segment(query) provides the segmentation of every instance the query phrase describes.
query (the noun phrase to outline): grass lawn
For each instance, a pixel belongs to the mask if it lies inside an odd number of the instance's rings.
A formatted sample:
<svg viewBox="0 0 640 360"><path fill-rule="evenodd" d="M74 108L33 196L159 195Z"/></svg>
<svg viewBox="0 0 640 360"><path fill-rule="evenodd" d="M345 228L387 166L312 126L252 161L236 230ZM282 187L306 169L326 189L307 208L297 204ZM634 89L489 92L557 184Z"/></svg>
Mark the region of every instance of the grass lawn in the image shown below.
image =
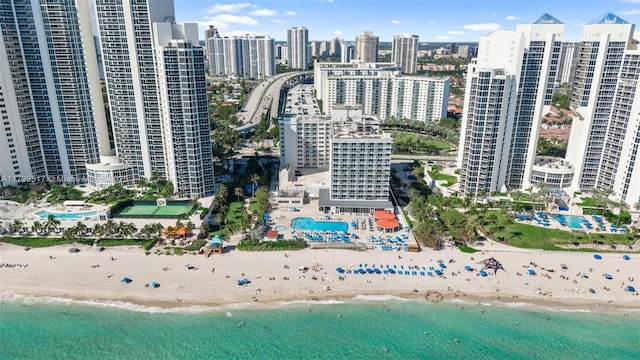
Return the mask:
<svg viewBox="0 0 640 360"><path fill-rule="evenodd" d="M439 173L438 173L435 178L435 180L446 180L447 182L448 183L442 185L445 187L448 187L454 185L456 182L457 184L457 178L455 177L456 176Z"/></svg>
<svg viewBox="0 0 640 360"><path fill-rule="evenodd" d="M226 218L226 223L239 223L243 213L242 210L244 206L244 203L235 201L230 203Z"/></svg>
<svg viewBox="0 0 640 360"><path fill-rule="evenodd" d="M585 207L596 207L597 205L595 201L590 197L581 197L582 202L578 204L580 205L578 206Z"/></svg>
<svg viewBox="0 0 640 360"><path fill-rule="evenodd" d="M624 234L605 234L593 233L588 235L560 230L544 228L527 224L515 223L506 227L506 229L494 235L494 239L506 238L509 245L522 248L531 248L549 250L568 250L559 247L558 244L565 244L567 245L576 243L585 244L594 244L594 242L605 244L612 244L629 245L633 244L635 240L632 235Z"/></svg>

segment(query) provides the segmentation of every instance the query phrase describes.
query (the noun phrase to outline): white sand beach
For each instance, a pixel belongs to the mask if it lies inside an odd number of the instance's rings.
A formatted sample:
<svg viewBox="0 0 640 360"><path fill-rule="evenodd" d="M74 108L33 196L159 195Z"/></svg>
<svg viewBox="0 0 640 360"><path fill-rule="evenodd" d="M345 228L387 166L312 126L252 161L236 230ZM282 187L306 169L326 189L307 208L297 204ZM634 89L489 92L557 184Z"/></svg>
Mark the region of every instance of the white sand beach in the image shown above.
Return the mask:
<svg viewBox="0 0 640 360"><path fill-rule="evenodd" d="M332 299L350 300L357 295L392 295L411 298L423 298L428 291L441 293L444 298L514 302L549 303L563 307L636 308L640 307L640 295L626 291L628 284L640 290L640 254L630 254L630 260L623 260L623 254L602 254L602 260L596 260L592 253L546 252L517 249L494 243L485 244L481 253L469 254L453 249L415 253L370 251L360 252L345 250L307 250L286 252L248 252L234 251L206 258L201 255L145 255L141 248L131 247L108 248L102 252L88 246L80 247L80 253L69 253L70 246L36 248L26 251L21 247L3 243L0 247L0 264L22 265L0 268L0 293L4 299L19 295L68 298L79 300L118 301L165 307L201 305L214 306L255 302L262 304L286 301L324 300ZM377 274L342 274L344 280L340 280L336 268L352 270L361 266L386 270L388 265L406 271L417 265L417 275ZM477 262L494 256L507 271L487 271L487 277L477 275L482 266ZM446 265L442 276L419 276L431 266L439 270L438 259ZM242 278L250 280L250 284L240 287L235 281ZM144 287L151 281L161 284L156 288ZM126 276L133 281L126 284L120 280ZM528 269L533 269L538 275L528 275ZM464 269L468 265L477 270L471 272ZM610 274L614 279L607 280L603 274ZM300 267L309 267L305 273Z"/></svg>

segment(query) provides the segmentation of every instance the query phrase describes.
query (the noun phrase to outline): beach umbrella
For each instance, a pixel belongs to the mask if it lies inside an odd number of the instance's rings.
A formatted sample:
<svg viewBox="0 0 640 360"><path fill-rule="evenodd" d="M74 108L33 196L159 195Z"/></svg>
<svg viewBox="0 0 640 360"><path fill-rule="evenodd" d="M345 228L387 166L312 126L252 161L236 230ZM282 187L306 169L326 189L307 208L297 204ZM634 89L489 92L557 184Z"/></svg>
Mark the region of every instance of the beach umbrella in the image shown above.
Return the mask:
<svg viewBox="0 0 640 360"><path fill-rule="evenodd" d="M604 277L609 280L613 279L612 275L610 274L604 274Z"/></svg>
<svg viewBox="0 0 640 360"><path fill-rule="evenodd" d="M123 277L125 278L122 278L121 282L125 283L129 283L133 281L129 278L127 277Z"/></svg>
<svg viewBox="0 0 640 360"><path fill-rule="evenodd" d="M443 263L440 263L439 266L440 268L445 269L446 267L447 266Z"/></svg>
<svg viewBox="0 0 640 360"><path fill-rule="evenodd" d="M337 269L336 267L336 271L339 273L343 273L345 271L340 267L338 267Z"/></svg>
<svg viewBox="0 0 640 360"><path fill-rule="evenodd" d="M636 290L633 286L629 285L626 287L626 291L631 292L635 292Z"/></svg>
<svg viewBox="0 0 640 360"><path fill-rule="evenodd" d="M534 269L528 269L528 274L531 275L535 275L536 273Z"/></svg>
<svg viewBox="0 0 640 360"><path fill-rule="evenodd" d="M149 286L153 288L159 287L159 284L154 281L153 281L149 283Z"/></svg>
<svg viewBox="0 0 640 360"><path fill-rule="evenodd" d="M601 260L602 258L602 256L598 254L594 254L594 258L597 260Z"/></svg>
<svg viewBox="0 0 640 360"><path fill-rule="evenodd" d="M478 274L483 277L486 277L487 275L487 274L484 270L480 270Z"/></svg>
<svg viewBox="0 0 640 360"><path fill-rule="evenodd" d="M623 259L626 260L630 260L630 256L625 254L624 256L623 254Z"/></svg>
<svg viewBox="0 0 640 360"><path fill-rule="evenodd" d="M467 271L473 271L473 268L471 266L467 265L463 268Z"/></svg>
<svg viewBox="0 0 640 360"><path fill-rule="evenodd" d="M580 275L584 278L589 278L588 274L584 272Z"/></svg>

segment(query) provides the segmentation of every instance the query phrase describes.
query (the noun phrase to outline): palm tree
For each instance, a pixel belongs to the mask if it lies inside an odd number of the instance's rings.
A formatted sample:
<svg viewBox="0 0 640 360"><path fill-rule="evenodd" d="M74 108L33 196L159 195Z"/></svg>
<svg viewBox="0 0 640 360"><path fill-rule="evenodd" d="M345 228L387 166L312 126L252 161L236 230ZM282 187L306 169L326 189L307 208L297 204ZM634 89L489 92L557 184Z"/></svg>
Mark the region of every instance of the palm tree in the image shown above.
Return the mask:
<svg viewBox="0 0 640 360"><path fill-rule="evenodd" d="M234 195L237 196L237 200L239 203L240 196L244 195L243 194L243 192L242 188L238 187L237 186L234 190Z"/></svg>
<svg viewBox="0 0 640 360"><path fill-rule="evenodd" d="M78 222L75 227L77 234L84 236L86 233L88 229L86 225L79 221Z"/></svg>
<svg viewBox="0 0 640 360"><path fill-rule="evenodd" d="M111 219L109 219L104 225L104 234L109 236L113 236L117 231L117 224Z"/></svg>
<svg viewBox="0 0 640 360"><path fill-rule="evenodd" d="M32 223L31 231L34 233L39 234L42 230L43 226L42 225L39 221L34 221L33 225Z"/></svg>
<svg viewBox="0 0 640 360"><path fill-rule="evenodd" d="M619 202L614 203L617 208L618 208L618 212L616 226L619 226L621 212L627 212L629 211L629 207L627 203L623 201L621 201Z"/></svg>
<svg viewBox="0 0 640 360"><path fill-rule="evenodd" d="M17 220L14 220L11 226L11 229L13 233L15 233L23 230L24 224L21 220L15 219Z"/></svg>
<svg viewBox="0 0 640 360"><path fill-rule="evenodd" d="M92 230L92 234L97 238L103 236L105 233L105 226L101 224L95 224Z"/></svg>
<svg viewBox="0 0 640 360"><path fill-rule="evenodd" d="M226 185L222 184L219 188L214 198L218 203L221 203L226 204L227 200L228 193L228 189Z"/></svg>
<svg viewBox="0 0 640 360"><path fill-rule="evenodd" d="M148 180L144 177L141 177L136 183L137 186L143 191L147 190L146 189L149 184Z"/></svg>
<svg viewBox="0 0 640 360"><path fill-rule="evenodd" d="M253 184L252 191L252 199L254 196L255 190L259 181L260 181L260 176L257 174L253 174L250 176L250 180Z"/></svg>
<svg viewBox="0 0 640 360"><path fill-rule="evenodd" d="M191 221L189 221L185 224L187 231L187 233L191 233L195 228L195 224Z"/></svg>
<svg viewBox="0 0 640 360"><path fill-rule="evenodd" d="M50 214L49 214L47 218L47 220L44 226L46 232L49 233L54 232L58 230L60 224L60 220L57 219L54 215Z"/></svg>
<svg viewBox="0 0 640 360"><path fill-rule="evenodd" d="M76 239L76 234L77 234L75 226L64 230L62 237L62 239L70 242L74 242Z"/></svg>
<svg viewBox="0 0 640 360"><path fill-rule="evenodd" d="M136 233L138 231L137 230L136 226L132 223L121 223L120 228L120 232L123 237L129 237Z"/></svg>

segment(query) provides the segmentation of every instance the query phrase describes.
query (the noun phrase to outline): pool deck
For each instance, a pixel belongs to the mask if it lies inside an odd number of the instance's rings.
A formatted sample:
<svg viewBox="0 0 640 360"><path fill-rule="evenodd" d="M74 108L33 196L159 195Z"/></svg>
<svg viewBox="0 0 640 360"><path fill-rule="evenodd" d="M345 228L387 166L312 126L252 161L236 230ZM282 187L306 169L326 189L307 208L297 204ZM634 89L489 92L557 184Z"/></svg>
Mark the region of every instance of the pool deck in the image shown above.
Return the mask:
<svg viewBox="0 0 640 360"><path fill-rule="evenodd" d="M398 231L385 233L375 229L371 232L368 227L368 220L369 216L364 214L330 214L329 219L325 219L325 214L318 211L318 200L312 200L309 204L299 205L292 205L299 210L295 211L288 210L289 206L277 207L267 212L271 219L269 225L272 230L279 226L286 226L287 229L278 233L285 239L292 239L293 234L300 238L304 238L305 230L296 230L291 228L291 223L293 219L301 217L307 217L319 222L326 221L339 221L347 223L348 227L348 233L354 233L359 237L356 239L350 239L352 243L360 244L369 247L374 244L368 239L373 235L379 238L389 236L393 237L398 236L405 236L408 244L415 244L416 242L411 232L403 229ZM360 228L356 229L350 225L351 221L356 219L365 219L366 223L366 229Z"/></svg>

